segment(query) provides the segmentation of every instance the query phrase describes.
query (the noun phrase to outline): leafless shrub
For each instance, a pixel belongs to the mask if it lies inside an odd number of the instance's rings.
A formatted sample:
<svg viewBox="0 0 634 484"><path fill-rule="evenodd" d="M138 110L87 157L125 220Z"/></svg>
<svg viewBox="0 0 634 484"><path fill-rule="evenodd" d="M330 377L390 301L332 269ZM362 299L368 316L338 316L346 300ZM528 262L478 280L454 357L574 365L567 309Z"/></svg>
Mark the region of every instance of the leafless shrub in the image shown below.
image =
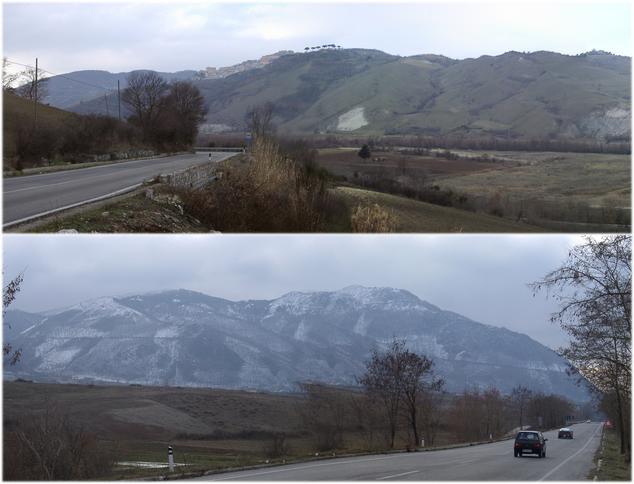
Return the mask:
<svg viewBox="0 0 634 484"><path fill-rule="evenodd" d="M350 400L350 406L355 423L362 436L366 451L371 451L388 447L390 440L390 431L389 427L385 425L385 419L382 418L381 409L376 400L365 393L352 396Z"/></svg>
<svg viewBox="0 0 634 484"><path fill-rule="evenodd" d="M233 166L225 168L222 177L206 189L197 191L187 191L180 194L187 212L217 230L228 232L262 231L267 232L311 232L321 230L331 202L326 189L326 180L282 154L274 141L260 137L253 145L251 161L245 166Z"/></svg>
<svg viewBox="0 0 634 484"><path fill-rule="evenodd" d="M314 435L316 450L323 451L334 450L342 446L345 427L348 414L348 405L345 396L338 389L315 383L303 383L299 386L306 394L307 398L300 410L304 427Z"/></svg>
<svg viewBox="0 0 634 484"><path fill-rule="evenodd" d="M286 434L283 432L275 432L271 437L270 441L269 446L266 452L267 457L273 458L277 458L282 457L288 454L289 450L287 438Z"/></svg>
<svg viewBox="0 0 634 484"><path fill-rule="evenodd" d="M88 479L106 476L110 473L114 464L113 455L98 446L96 436L72 424L69 417L49 407L41 414L22 419L4 431L4 480L71 480Z"/></svg>

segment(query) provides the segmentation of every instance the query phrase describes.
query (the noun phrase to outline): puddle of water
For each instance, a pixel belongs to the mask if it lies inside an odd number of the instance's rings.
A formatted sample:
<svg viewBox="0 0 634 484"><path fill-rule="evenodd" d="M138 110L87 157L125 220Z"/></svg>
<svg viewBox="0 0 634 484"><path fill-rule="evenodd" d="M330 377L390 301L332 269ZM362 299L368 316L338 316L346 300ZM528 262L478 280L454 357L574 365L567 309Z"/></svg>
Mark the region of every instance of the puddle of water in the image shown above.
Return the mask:
<svg viewBox="0 0 634 484"><path fill-rule="evenodd" d="M152 468L168 468L168 464L161 462L155 462L133 461L126 461L122 462L117 462L117 466L129 467ZM190 465L192 464L175 464L175 467Z"/></svg>

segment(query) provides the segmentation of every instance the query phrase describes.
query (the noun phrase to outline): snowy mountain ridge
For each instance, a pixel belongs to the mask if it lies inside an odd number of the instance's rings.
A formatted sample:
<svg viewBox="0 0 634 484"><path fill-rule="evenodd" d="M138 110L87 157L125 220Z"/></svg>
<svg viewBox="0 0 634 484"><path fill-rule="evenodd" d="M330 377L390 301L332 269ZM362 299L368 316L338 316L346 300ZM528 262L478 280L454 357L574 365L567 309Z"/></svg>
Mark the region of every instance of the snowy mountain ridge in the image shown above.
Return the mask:
<svg viewBox="0 0 634 484"><path fill-rule="evenodd" d="M38 314L19 311L6 312L12 329L5 328L5 339L23 350L23 358L17 367L5 369L5 378L22 377L38 380L115 382L160 385L201 386L279 391L294 391L298 382L309 380L353 386L373 348L385 348L394 337L405 339L409 348L432 358L449 391L460 391L465 388L495 386L505 393L520 383L539 391L560 393L576 400L585 400L589 395L566 374L567 362L551 350L525 335L502 328L478 323L458 314L443 310L404 290L382 287L351 286L332 292L291 292L272 300L231 301L183 289L117 297L101 297L65 308Z"/></svg>

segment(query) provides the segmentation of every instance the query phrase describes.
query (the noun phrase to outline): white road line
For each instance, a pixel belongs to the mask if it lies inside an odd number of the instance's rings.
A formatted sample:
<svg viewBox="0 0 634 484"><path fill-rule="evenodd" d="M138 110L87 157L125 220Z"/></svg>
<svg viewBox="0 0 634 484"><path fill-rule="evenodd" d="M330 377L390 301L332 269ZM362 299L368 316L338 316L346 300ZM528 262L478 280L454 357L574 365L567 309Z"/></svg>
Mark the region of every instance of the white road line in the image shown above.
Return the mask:
<svg viewBox="0 0 634 484"><path fill-rule="evenodd" d="M376 461L390 459L397 457L405 457L401 454L389 456L356 460L350 460L335 462L329 462L307 465L290 467L246 474L239 472L235 473L239 475L223 477L215 479L210 479L215 481L236 479L238 480L242 478L264 475L282 472L287 472L297 470L336 465L343 465L353 463ZM417 455L415 454L406 454L409 455Z"/></svg>
<svg viewBox="0 0 634 484"><path fill-rule="evenodd" d="M35 219L73 208L83 205L113 197L133 190L143 185L143 183L139 183L101 196L100 196L87 200L68 205L58 208L43 212L7 223L3 224L3 228L6 228Z"/></svg>
<svg viewBox="0 0 634 484"><path fill-rule="evenodd" d="M69 169L71 170L59 170L46 173L40 173L6 178L9 179L23 179L26 177L30 178L43 177L54 175L58 175L67 172L79 170L86 172L90 170L109 168L115 165L129 165L147 161L150 160L162 160L165 158L180 156L189 156L187 155L196 156L189 154L176 154L178 155L161 156L157 157L143 158L127 161L116 161L113 163L109 163L101 165L88 167Z"/></svg>
<svg viewBox="0 0 634 484"><path fill-rule="evenodd" d="M575 457L584 450L585 450L587 446L591 443L592 439L596 434L598 430L603 426L599 425L595 430L584 446L572 455L570 456L553 469L546 474L541 478L537 481L543 481L563 466L570 460Z"/></svg>
<svg viewBox="0 0 634 484"><path fill-rule="evenodd" d="M70 180L48 184L27 187L13 190L5 191L4 195L14 193L31 190L35 190L45 188L73 183L83 182L83 181L112 176L109 172L108 174L97 175Z"/></svg>
<svg viewBox="0 0 634 484"><path fill-rule="evenodd" d="M406 472L394 475L387 476L375 479L378 480L382 480L399 477L416 473L421 472L418 470L413 470L415 471Z"/></svg>

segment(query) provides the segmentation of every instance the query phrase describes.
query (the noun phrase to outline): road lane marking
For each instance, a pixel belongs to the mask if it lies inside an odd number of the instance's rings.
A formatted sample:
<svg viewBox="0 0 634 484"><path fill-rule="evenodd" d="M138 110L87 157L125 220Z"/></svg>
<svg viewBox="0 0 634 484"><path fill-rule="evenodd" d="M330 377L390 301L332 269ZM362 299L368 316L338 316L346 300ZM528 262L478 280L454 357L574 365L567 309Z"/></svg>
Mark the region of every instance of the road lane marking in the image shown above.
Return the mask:
<svg viewBox="0 0 634 484"><path fill-rule="evenodd" d="M22 223L59 212L94 202L99 201L129 192L143 185L143 183L140 183L100 196L87 200L68 205L26 217L10 222L3 224L3 228L7 228Z"/></svg>
<svg viewBox="0 0 634 484"><path fill-rule="evenodd" d="M382 480L399 477L416 473L421 472L418 470L413 470L415 471L406 472L394 475L387 476L375 479L378 480Z"/></svg>
<svg viewBox="0 0 634 484"><path fill-rule="evenodd" d="M215 479L210 479L215 481L237 479L257 476L282 472L287 472L295 470L299 470L325 466L342 465L346 464L384 460L399 457L413 456L417 454L412 453L404 455L400 454L382 457L371 458L358 460L358 459L335 462L328 462L308 465L288 467L288 468L277 469L247 474L240 472L236 472L241 475L223 477Z"/></svg>
<svg viewBox="0 0 634 484"><path fill-rule="evenodd" d="M201 477L203 478L210 477L210 481L233 480L238 480L252 477L296 470L300 470L319 467L349 464L354 463L377 461L396 458L420 457L426 453L413 452L415 453L399 453L382 457L361 459L357 458L334 462L335 459L329 460L323 463L312 464L308 465L294 464L287 464L282 468L259 472L239 471L235 471L235 475L213 478L214 474L209 474ZM444 462L440 462L435 464L425 464L427 467L432 466L444 466L449 465ZM440 449L436 452L447 452L455 449L450 448L448 449ZM460 449L472 447L463 447L457 447ZM493 444L484 444L487 445L495 445ZM505 443L500 441L500 444Z"/></svg>
<svg viewBox="0 0 634 484"><path fill-rule="evenodd" d="M25 175L14 177L7 177L7 180L16 179L21 179L50 176L51 175L60 175L60 174L79 170L83 172L96 169L107 168L117 165L119 166L128 165L144 162L151 160L165 160L166 158L179 157L194 157L197 155L185 154L180 155L162 156L156 157L144 158L127 161L117 161L97 166L84 167L80 168L74 168L67 170L59 170L46 173L38 173L30 175ZM226 154L226 152L218 152L222 154ZM177 160L169 160L173 162Z"/></svg>
<svg viewBox="0 0 634 484"><path fill-rule="evenodd" d="M47 188L55 186L63 185L71 183L76 183L94 179L112 176L109 172L108 174L97 175L59 182L51 183L52 184L39 185L27 187L6 191L4 193L5 195L8 194L37 189Z"/></svg>
<svg viewBox="0 0 634 484"><path fill-rule="evenodd" d="M570 456L553 469L546 474L541 478L537 481L543 481L559 469L564 465L570 460L575 457L580 453L587 448L588 445L592 442L592 438L596 435L597 431L603 426L599 425L595 430L588 440L584 446L572 455Z"/></svg>

